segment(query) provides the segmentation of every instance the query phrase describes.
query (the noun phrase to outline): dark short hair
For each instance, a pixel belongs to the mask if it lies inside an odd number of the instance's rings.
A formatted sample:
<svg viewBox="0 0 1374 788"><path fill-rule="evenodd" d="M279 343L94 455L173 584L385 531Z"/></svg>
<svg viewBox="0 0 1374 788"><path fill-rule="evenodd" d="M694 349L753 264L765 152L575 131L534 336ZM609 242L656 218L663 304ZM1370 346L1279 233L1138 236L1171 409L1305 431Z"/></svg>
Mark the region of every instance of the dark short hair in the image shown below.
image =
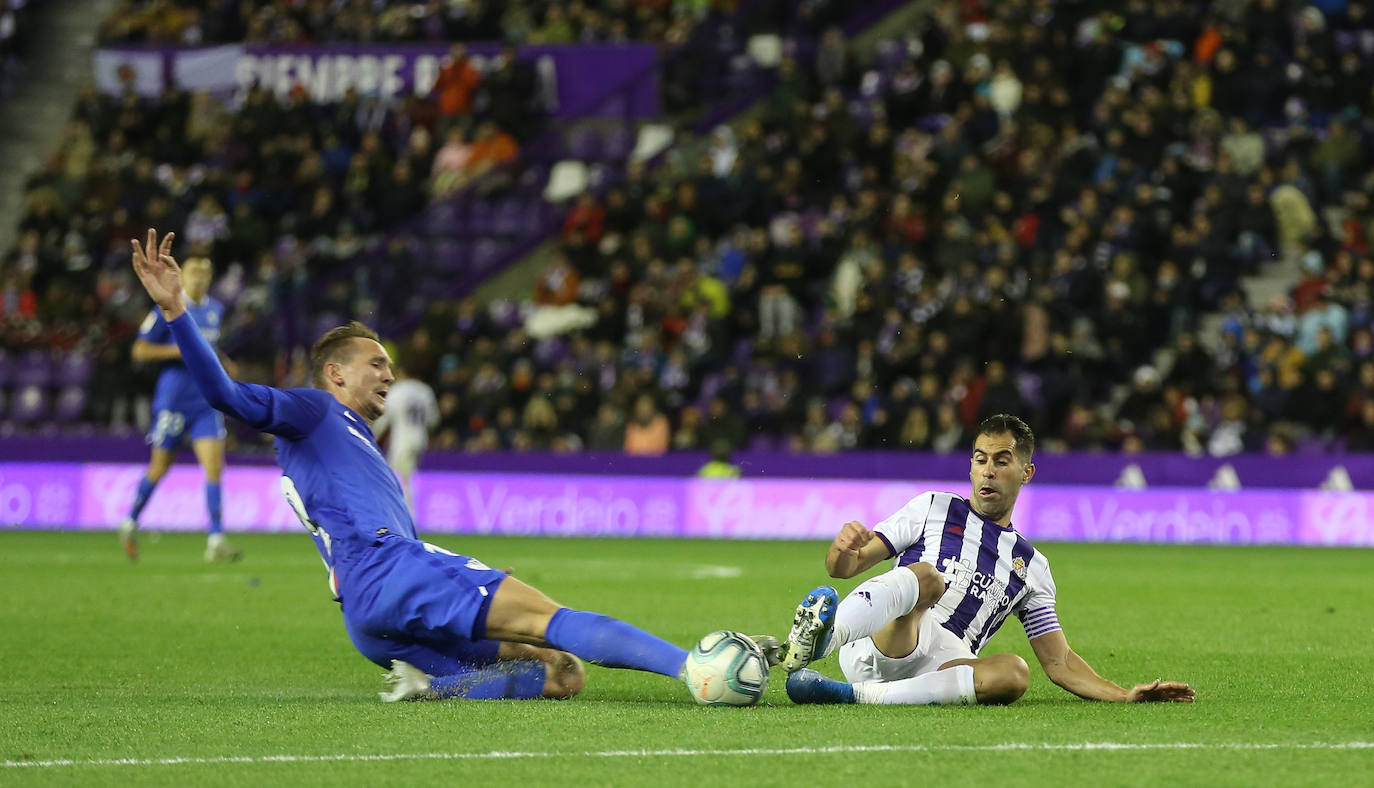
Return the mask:
<svg viewBox="0 0 1374 788"><path fill-rule="evenodd" d="M316 388L325 388L324 369L326 364L346 362L351 355L352 340L360 338L373 340L380 343L380 337L375 331L359 321L352 321L347 324L330 330L326 333L313 345L310 355L312 367L312 382Z"/></svg>
<svg viewBox="0 0 1374 788"><path fill-rule="evenodd" d="M1029 463L1033 454L1035 446L1035 440L1033 432L1026 423L1016 416L1003 413L991 416L983 420L980 424L975 439L979 435L998 435L1006 433L1010 433L1013 437L1015 445L1015 453L1023 463Z"/></svg>

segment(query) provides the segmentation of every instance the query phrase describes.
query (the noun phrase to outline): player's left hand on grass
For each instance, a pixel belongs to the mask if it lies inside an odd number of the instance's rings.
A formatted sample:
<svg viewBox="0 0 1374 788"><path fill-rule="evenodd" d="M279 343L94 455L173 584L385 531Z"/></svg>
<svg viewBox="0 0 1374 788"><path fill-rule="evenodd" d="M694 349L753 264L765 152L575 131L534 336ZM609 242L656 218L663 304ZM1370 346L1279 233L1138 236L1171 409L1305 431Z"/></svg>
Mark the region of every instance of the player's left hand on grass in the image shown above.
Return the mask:
<svg viewBox="0 0 1374 788"><path fill-rule="evenodd" d="M1166 681L1157 679L1152 682L1136 685L1128 691L1127 702L1194 702L1196 692L1185 683Z"/></svg>

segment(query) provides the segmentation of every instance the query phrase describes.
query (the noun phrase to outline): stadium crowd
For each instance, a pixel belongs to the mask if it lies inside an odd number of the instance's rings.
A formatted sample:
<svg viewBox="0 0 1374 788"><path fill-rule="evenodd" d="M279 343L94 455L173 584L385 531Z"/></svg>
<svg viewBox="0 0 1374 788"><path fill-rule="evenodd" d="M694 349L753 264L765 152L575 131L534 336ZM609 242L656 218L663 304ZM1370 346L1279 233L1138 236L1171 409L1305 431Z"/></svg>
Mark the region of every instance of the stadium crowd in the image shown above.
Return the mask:
<svg viewBox="0 0 1374 788"><path fill-rule="evenodd" d="M647 451L703 447L716 440L816 452L852 448L961 449L976 419L1000 411L1027 413L1050 447L1209 451L1215 454L1339 445L1366 449L1374 436L1370 323L1371 123L1358 109L1370 105L1374 30L1357 2L1332 12L1266 0L1250 8L1133 1L1120 14L1074 3L940 4L921 33L881 48L874 62L856 68L842 39L829 37L810 66L786 62L763 118L717 134L695 168L653 177L633 168L625 184L573 206L563 229L563 250L538 283L533 300L551 305L579 302L599 310L595 328L565 340L529 341L507 327L465 323L455 335L439 319L424 334L452 337L435 378L446 395L443 443L481 448L646 446L642 431L657 436ZM1249 308L1238 281L1281 260L1301 260L1307 275L1287 298ZM1208 313L1224 315L1219 345L1197 341Z"/></svg>
<svg viewBox="0 0 1374 788"><path fill-rule="evenodd" d="M756 119L715 131L702 158L653 170L636 163L614 188L571 205L555 261L539 277L530 305L437 302L396 352L406 369L436 385L443 414L437 445L473 449L624 449L646 453L727 444L828 451L856 448L963 449L978 417L1003 410L1024 413L1050 448L1180 449L1218 453L1315 445L1374 450L1374 261L1371 256L1374 124L1357 109L1371 104L1374 28L1362 4L1129 2L1116 12L1091 3L1014 0L997 4L941 0L921 27L862 62L838 31L825 34L812 60L783 60L777 86ZM19 244L0 261L0 326L6 346L94 346L113 390L138 390L121 354L147 305L132 294L124 239L144 224L184 228L184 240L212 251L240 303L270 302L294 281L324 276L366 236L418 211L440 181L439 96L390 107L361 100L327 108L255 94L235 116L200 97L170 94L157 103L89 95L84 96L54 162L34 182ZM597 313L591 328L536 340L520 328L524 312L578 304ZM1251 306L1237 282L1295 260L1305 273L1289 297ZM397 245L394 265L375 267L365 285L384 307L414 261ZM247 353L251 374L283 383L300 365ZM204 36L207 4L158 1L127 8L130 13L197 11ZM318 4L240 3L214 8L311 10ZM359 289L353 280L338 284L342 303ZM1218 342L1198 331L1219 322Z"/></svg>
<svg viewBox="0 0 1374 788"><path fill-rule="evenodd" d="M682 40L694 25L712 6L710 0L682 3L651 0L538 0L442 2L438 0L310 0L306 2L284 2L280 0L120 0L119 6L102 27L100 37L104 43L194 44L232 42L290 44L344 42L460 41L504 41L520 44L563 44L605 42Z"/></svg>
<svg viewBox="0 0 1374 788"><path fill-rule="evenodd" d="M421 214L426 205L518 156L520 141L505 128L535 129L528 97L529 66L506 53L496 68L478 76L456 46L430 96L389 104L350 91L340 103L315 104L300 89L283 98L253 87L235 110L203 93L191 94L172 88L150 102L131 92L111 97L88 87L79 98L71 120L45 167L30 178L16 246L0 257L0 341L6 347L49 346L65 350L79 346L93 353L118 392L138 390L148 376L118 371L127 361L127 346L147 309L127 271L129 234L149 225L180 228L184 255L213 255L224 278L216 293L232 301L246 288L249 298L280 299L294 287L326 280L333 269L357 255L367 240ZM382 292L406 286L392 271L380 271L375 284ZM240 322L253 319L245 309Z"/></svg>

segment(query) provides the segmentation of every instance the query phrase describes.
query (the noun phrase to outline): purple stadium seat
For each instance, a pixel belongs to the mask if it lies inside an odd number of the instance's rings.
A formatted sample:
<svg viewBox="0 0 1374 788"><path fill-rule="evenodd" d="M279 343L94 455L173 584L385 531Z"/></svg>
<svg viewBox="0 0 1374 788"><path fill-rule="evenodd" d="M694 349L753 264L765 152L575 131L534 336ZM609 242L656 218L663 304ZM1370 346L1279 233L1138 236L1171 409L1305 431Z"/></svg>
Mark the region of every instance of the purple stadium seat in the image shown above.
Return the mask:
<svg viewBox="0 0 1374 788"><path fill-rule="evenodd" d="M751 451L772 451L777 448L776 444L772 436L765 433L758 433L750 436L748 443L748 449Z"/></svg>
<svg viewBox="0 0 1374 788"><path fill-rule="evenodd" d="M518 187L541 194L547 184L550 169L548 165L540 163L531 163L522 172L518 180Z"/></svg>
<svg viewBox="0 0 1374 788"><path fill-rule="evenodd" d="M10 410L10 419L17 423L27 425L36 422L44 417L48 410L48 402L47 397L42 387L35 385L26 385L18 389L13 395Z"/></svg>
<svg viewBox="0 0 1374 788"><path fill-rule="evenodd" d="M874 105L871 101L856 101L850 102L850 107L851 113L854 119L861 127L866 129L872 125L874 118Z"/></svg>
<svg viewBox="0 0 1374 788"><path fill-rule="evenodd" d="M1015 380L1018 392L1023 400L1029 407L1037 408L1043 404L1042 380L1041 376L1033 372L1023 372L1018 374Z"/></svg>
<svg viewBox="0 0 1374 788"><path fill-rule="evenodd" d="M38 350L32 350L25 354L19 362L15 371L13 381L19 387L31 386L36 387L46 387L52 385L54 371L52 361L46 352Z"/></svg>
<svg viewBox="0 0 1374 788"><path fill-rule="evenodd" d="M523 212L520 218L520 233L528 235L538 233L543 230L547 205L539 196L535 195L523 204Z"/></svg>
<svg viewBox="0 0 1374 788"><path fill-rule="evenodd" d="M828 401L826 412L829 419L833 421L839 421L841 418L846 407L850 401L849 397L841 396L837 396L832 398Z"/></svg>
<svg viewBox="0 0 1374 788"><path fill-rule="evenodd" d="M451 235L461 230L463 225L459 207L454 200L446 200L432 205L426 213L426 227L429 234L434 235Z"/></svg>
<svg viewBox="0 0 1374 788"><path fill-rule="evenodd" d="M737 341L734 348L731 361L735 364L743 366L748 364L753 350L753 339L748 336Z"/></svg>
<svg viewBox="0 0 1374 788"><path fill-rule="evenodd" d="M567 141L569 157L584 161L592 161L602 159L604 150L602 136L594 129L584 128L572 131Z"/></svg>
<svg viewBox="0 0 1374 788"><path fill-rule="evenodd" d="M1298 439L1294 445L1294 453L1299 454L1322 454L1326 452L1327 448L1327 440L1321 437L1308 437Z"/></svg>
<svg viewBox="0 0 1374 788"><path fill-rule="evenodd" d="M483 272L493 265L502 257L504 250L504 245L494 240L485 238L478 241L473 247L471 266L474 271Z"/></svg>
<svg viewBox="0 0 1374 788"><path fill-rule="evenodd" d="M62 389L58 396L54 410L53 419L59 423L64 425L78 422L85 410L87 402L87 392L81 385L68 385Z"/></svg>
<svg viewBox="0 0 1374 788"><path fill-rule="evenodd" d="M533 351L534 360L541 366L555 366L566 355L567 347L566 342L561 338L556 336L542 339L537 342Z"/></svg>
<svg viewBox="0 0 1374 788"><path fill-rule="evenodd" d="M712 372L705 375L701 383L699 399L703 404L709 402L720 389L724 381L724 374L717 372Z"/></svg>
<svg viewBox="0 0 1374 788"><path fill-rule="evenodd" d="M338 326L343 325L346 321L337 314L330 312L324 312L316 317L314 327L309 336L314 337L318 337Z"/></svg>
<svg viewBox="0 0 1374 788"><path fill-rule="evenodd" d="M905 58L905 54L899 42L895 40L889 39L880 42L877 46L874 59L874 64L883 71L889 74L897 70Z"/></svg>
<svg viewBox="0 0 1374 788"><path fill-rule="evenodd" d="M521 230L523 214L522 204L519 200L508 199L502 201L496 205L492 222L490 228L491 232L502 234L518 234Z"/></svg>
<svg viewBox="0 0 1374 788"><path fill-rule="evenodd" d="M78 352L72 352L62 357L58 362L55 379L58 386L84 386L90 379L93 369L93 361L89 354Z"/></svg>
<svg viewBox="0 0 1374 788"><path fill-rule="evenodd" d="M490 231L494 215L494 207L489 200L478 198L471 201L468 206L468 219L467 226L472 232L482 233Z"/></svg>
<svg viewBox="0 0 1374 788"><path fill-rule="evenodd" d="M945 115L927 115L917 119L916 126L922 130L932 134L938 133L944 126L948 119Z"/></svg>
<svg viewBox="0 0 1374 788"><path fill-rule="evenodd" d="M626 126L616 126L608 131L605 138L605 156L610 159L619 160L627 158L632 150L635 142L633 129Z"/></svg>
<svg viewBox="0 0 1374 788"><path fill-rule="evenodd" d="M464 242L448 239L436 239L429 246L429 267L437 271L450 272L456 272L466 269L467 259L466 251L469 245Z"/></svg>

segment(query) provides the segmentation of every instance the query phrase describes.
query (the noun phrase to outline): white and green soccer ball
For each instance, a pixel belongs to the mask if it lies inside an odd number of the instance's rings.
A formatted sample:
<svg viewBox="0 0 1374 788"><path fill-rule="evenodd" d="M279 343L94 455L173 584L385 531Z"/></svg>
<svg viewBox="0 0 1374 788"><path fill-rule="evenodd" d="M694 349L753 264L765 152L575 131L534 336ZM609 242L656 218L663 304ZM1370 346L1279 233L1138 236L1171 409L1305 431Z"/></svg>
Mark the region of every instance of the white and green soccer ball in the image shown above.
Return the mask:
<svg viewBox="0 0 1374 788"><path fill-rule="evenodd" d="M691 650L685 664L685 682L694 700L702 705L747 706L756 704L764 694L768 677L768 665L764 653L752 639L740 633L721 630L705 635Z"/></svg>

